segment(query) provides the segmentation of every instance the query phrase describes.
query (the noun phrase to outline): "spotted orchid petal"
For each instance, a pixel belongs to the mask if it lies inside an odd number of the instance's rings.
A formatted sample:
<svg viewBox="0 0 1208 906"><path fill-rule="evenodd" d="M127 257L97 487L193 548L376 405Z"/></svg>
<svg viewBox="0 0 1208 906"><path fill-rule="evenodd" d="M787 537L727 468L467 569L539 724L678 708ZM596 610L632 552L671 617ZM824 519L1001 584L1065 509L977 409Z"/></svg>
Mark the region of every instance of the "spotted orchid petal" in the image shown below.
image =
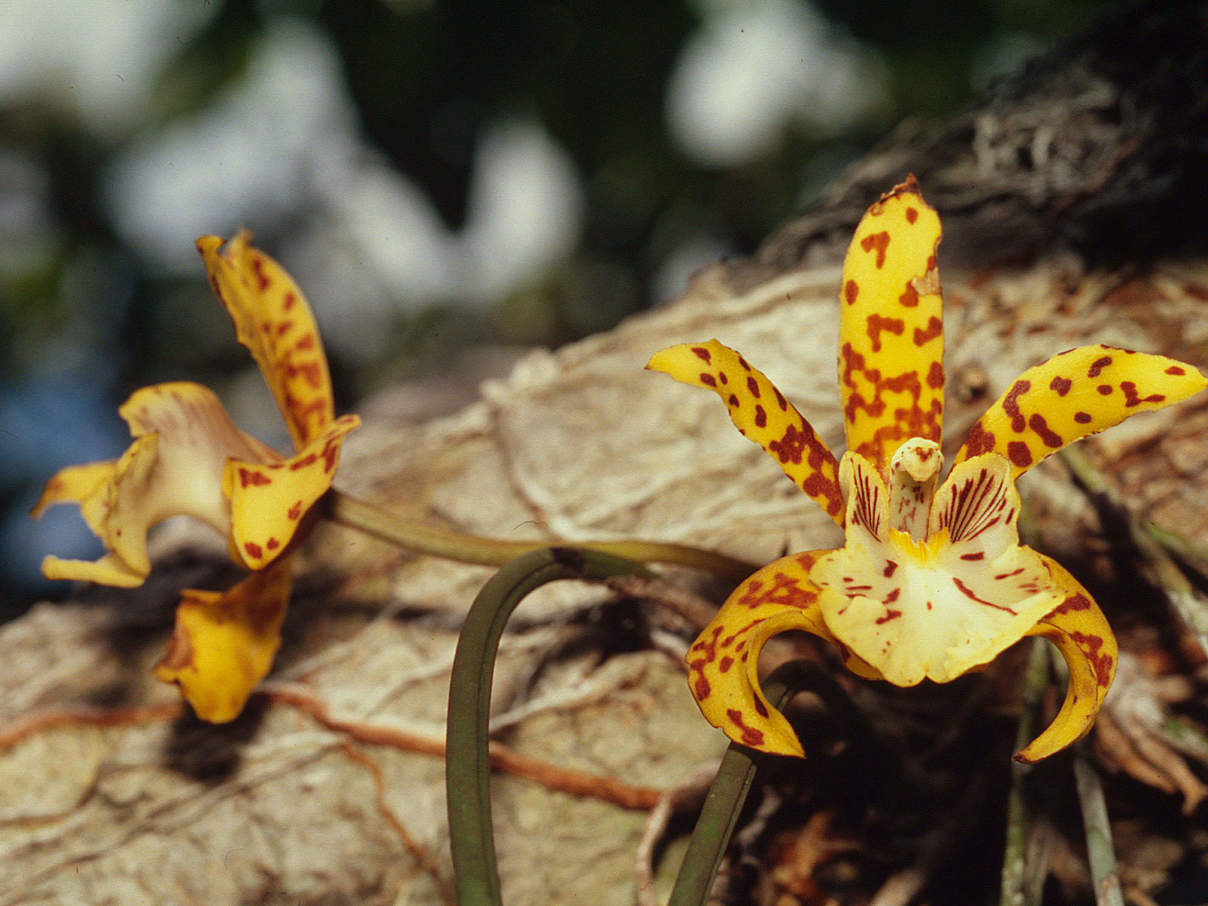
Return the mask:
<svg viewBox="0 0 1208 906"><path fill-rule="evenodd" d="M809 574L818 557L829 552L811 551L776 560L744 581L724 604L687 653L691 690L705 718L736 742L771 753L803 756L802 747L786 718L768 702L760 687L757 668L760 653L768 638L788 630L801 630L835 643L849 670L867 678L881 678L877 672L836 641L824 622L818 606L819 591Z"/></svg>
<svg viewBox="0 0 1208 906"><path fill-rule="evenodd" d="M1015 478L1066 445L1113 426L1135 413L1167 406L1194 395L1208 386L1208 379L1195 368L1175 359L1095 344L1069 350L1025 371L973 426L955 461L992 451L1008 458Z"/></svg>
<svg viewBox="0 0 1208 906"><path fill-rule="evenodd" d="M906 439L918 437L939 443L941 437L944 387L942 309L936 251L941 238L940 222L935 210L924 202L913 176L872 205L861 220L845 257L840 294L839 378L848 449L865 457L883 477L888 474L891 456Z"/></svg>
<svg viewBox="0 0 1208 906"><path fill-rule="evenodd" d="M141 585L151 569L145 538L150 527L173 515L190 515L229 535L231 509L222 491L224 467L229 458L264 464L282 463L280 454L235 427L217 397L207 388L193 383L177 382L150 386L136 391L118 411L136 440L118 460L68 467L51 478L32 513L37 517L50 504L77 501L87 524L107 548L109 554L94 562L46 557L42 569L47 578L85 580L124 587Z"/></svg>
<svg viewBox="0 0 1208 906"><path fill-rule="evenodd" d="M753 367L738 353L714 339L703 343L675 345L656 353L647 364L646 369L667 373L678 381L712 390L725 402L732 421L742 434L774 458L788 477L813 499L841 526L843 519L843 502L838 483L838 462L811 426L763 373Z"/></svg>
<svg viewBox="0 0 1208 906"><path fill-rule="evenodd" d="M199 718L214 723L228 722L239 716L253 689L268 672L280 643L280 631L291 589L291 558L282 557L265 569L256 572L223 593L186 589L177 610L176 627L165 655L154 669L159 680L177 684Z"/></svg>
<svg viewBox="0 0 1208 906"><path fill-rule="evenodd" d="M1051 573L1053 584L1064 592L1064 598L1056 608L1041 619L1029 634L1045 637L1055 644L1067 663L1069 676L1066 695L1059 713L1046 730L1016 755L1018 761L1033 763L1051 755L1082 738L1089 732L1113 680L1118 661L1118 646L1106 618L1090 594L1056 561L1042 556Z"/></svg>
<svg viewBox="0 0 1208 906"><path fill-rule="evenodd" d="M238 341L251 350L288 424L296 449L300 449L332 423L334 408L328 365L313 315L300 289L280 264L250 244L251 234L244 229L228 242L217 236L204 236L196 241L214 290L235 324Z"/></svg>
<svg viewBox="0 0 1208 906"><path fill-rule="evenodd" d="M990 660L1020 639L1064 597L1039 554L1018 544L1017 521L1020 503L1005 458L990 453L956 466L936 496L927 537L920 541L869 514L884 513L891 494L872 465L857 454L848 453L840 470L850 499L846 546L818 560L812 575L821 592L818 605L831 632L896 686L913 686L925 678L945 683Z"/></svg>
<svg viewBox="0 0 1208 906"><path fill-rule="evenodd" d="M231 459L227 460L222 476L222 492L230 500L232 553L249 569L261 569L277 557L294 536L303 517L332 484L344 437L361 423L357 416L345 415L334 421L308 443L299 453L289 460L268 463Z"/></svg>

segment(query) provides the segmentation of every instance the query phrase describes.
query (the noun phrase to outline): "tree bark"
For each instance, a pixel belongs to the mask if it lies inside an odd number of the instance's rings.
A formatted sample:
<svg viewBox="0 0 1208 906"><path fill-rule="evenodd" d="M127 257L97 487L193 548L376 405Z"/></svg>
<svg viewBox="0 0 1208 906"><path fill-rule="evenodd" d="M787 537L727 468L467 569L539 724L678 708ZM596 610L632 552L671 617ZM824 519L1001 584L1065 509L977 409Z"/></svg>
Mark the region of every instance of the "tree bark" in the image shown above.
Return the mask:
<svg viewBox="0 0 1208 906"><path fill-rule="evenodd" d="M864 206L912 171L945 223L940 258L946 305L946 449L950 454L979 414L1023 368L1067 347L1098 341L1208 363L1208 234L1202 217L1208 174L1208 34L1203 3L1153 5L1100 24L938 128L908 122L749 259L721 264L698 275L681 301L556 352L533 351L462 410L416 424L381 407L349 441L338 484L402 514L502 538L600 539L636 536L706 545L762 564L786 551L833 546L836 527L734 430L715 399L641 370L650 353L672 343L716 337L742 351L774 379L834 450L843 448L834 363L840 258ZM172 689L153 683L149 668L165 644L180 587L222 588L231 577L219 544L188 528L160 538L153 579L136 591L87 588L68 604L44 604L0 630L0 903L438 903L450 901L442 763L416 740L442 740L447 679L459 619L491 570L406 555L338 527L325 527L309 542L275 672L240 721L214 728L181 713ZM657 620L643 603L598 587L560 583L523 604L504 643L496 686L497 740L531 759L645 790L671 790L720 753L724 741L698 717L676 657L693 635L687 624ZM539 772L496 776L496 828L506 902L630 904L645 811L551 788ZM1036 542L1088 585L1149 673L1178 676L1204 661L1156 587L1136 575L1136 557L1053 460L1022 482ZM1109 473L1128 507L1200 544L1208 535L1208 401L1203 396L1085 442L1091 461ZM1010 737L1013 673L1005 669L942 688L895 690L855 683L852 694L873 720L956 713L952 732L975 734L982 717ZM983 768L947 766L955 790L979 781ZM717 598L717 588L675 571L671 580Z"/></svg>

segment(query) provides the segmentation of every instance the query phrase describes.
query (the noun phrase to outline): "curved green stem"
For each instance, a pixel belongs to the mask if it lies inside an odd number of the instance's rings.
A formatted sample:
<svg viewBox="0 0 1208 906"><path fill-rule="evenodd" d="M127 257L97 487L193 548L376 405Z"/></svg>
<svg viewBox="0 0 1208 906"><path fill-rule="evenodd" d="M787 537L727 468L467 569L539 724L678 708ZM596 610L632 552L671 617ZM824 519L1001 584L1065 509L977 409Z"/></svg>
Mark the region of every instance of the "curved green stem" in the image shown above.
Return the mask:
<svg viewBox="0 0 1208 906"><path fill-rule="evenodd" d="M700 906L706 902L719 866L744 805L760 761L772 757L732 742L720 764L717 776L707 795L667 906ZM829 707L840 707L845 711L850 705L829 674L817 664L805 661L791 661L776 669L760 684L770 703L780 711L796 693L809 689L819 694Z"/></svg>
<svg viewBox="0 0 1208 906"><path fill-rule="evenodd" d="M494 663L503 629L512 611L527 594L544 584L560 579L601 579L619 575L652 575L641 565L605 552L565 547L534 549L506 564L480 591L469 610L460 635L451 674L446 751L447 806L459 906L498 906L501 902L492 831L489 785L488 721Z"/></svg>
<svg viewBox="0 0 1208 906"><path fill-rule="evenodd" d="M501 566L524 554L551 547L550 541L509 541L464 533L398 517L387 510L334 489L328 493L326 516L332 520L412 551L462 562ZM754 564L711 551L680 544L637 540L575 543L574 548L607 554L639 562L657 562L680 565L735 579L745 578L757 569Z"/></svg>

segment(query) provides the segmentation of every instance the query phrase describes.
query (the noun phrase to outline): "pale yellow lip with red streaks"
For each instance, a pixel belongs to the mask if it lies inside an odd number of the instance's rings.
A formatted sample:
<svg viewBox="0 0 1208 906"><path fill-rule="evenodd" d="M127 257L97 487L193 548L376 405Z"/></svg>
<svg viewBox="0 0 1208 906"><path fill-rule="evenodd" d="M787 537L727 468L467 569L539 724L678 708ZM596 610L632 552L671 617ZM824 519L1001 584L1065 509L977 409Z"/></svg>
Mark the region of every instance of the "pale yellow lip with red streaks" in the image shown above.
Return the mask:
<svg viewBox="0 0 1208 906"><path fill-rule="evenodd" d="M155 671L160 679L177 683L200 717L219 723L239 715L253 688L268 671L276 652L291 585L287 550L297 541L309 509L332 485L344 437L360 423L355 414L335 417L329 370L313 315L300 289L278 263L250 244L250 235L243 230L228 242L211 235L197 241L213 289L235 324L238 340L252 352L283 414L295 446L294 455L284 456L236 427L212 390L187 381L159 384L137 390L119 410L135 440L119 459L68 467L49 479L33 515L56 503L77 502L89 527L104 542L107 553L95 562L46 557L42 569L47 578L83 580L124 587L141 585L151 568L146 539L149 528L171 516L189 514L226 535L232 559L253 574L224 593L184 590L170 649Z"/></svg>
<svg viewBox="0 0 1208 906"><path fill-rule="evenodd" d="M758 683L757 656L769 636L791 629L805 630L834 643L846 667L863 677L911 687L925 679L944 683L985 664L1027 634L1053 640L1070 666L1070 679L1062 709L1048 728L1016 756L1033 762L1071 744L1088 732L1114 676L1117 646L1107 621L1089 593L1055 561L1019 543L1017 476L1059 449L1137 413L1180 402L1208 386L1198 368L1169 358L1099 345L1067 350L1024 372L975 424L941 483L944 388L942 298L936 254L941 237L940 221L911 177L867 209L849 246L839 290L838 373L848 452L839 460L784 395L741 355L715 340L676 345L655 354L646 367L718 394L739 431L763 448L798 486L846 530L843 548L790 555L765 567L741 584L688 652L692 691L705 717L739 743L773 753L805 754L786 719L768 703Z"/></svg>

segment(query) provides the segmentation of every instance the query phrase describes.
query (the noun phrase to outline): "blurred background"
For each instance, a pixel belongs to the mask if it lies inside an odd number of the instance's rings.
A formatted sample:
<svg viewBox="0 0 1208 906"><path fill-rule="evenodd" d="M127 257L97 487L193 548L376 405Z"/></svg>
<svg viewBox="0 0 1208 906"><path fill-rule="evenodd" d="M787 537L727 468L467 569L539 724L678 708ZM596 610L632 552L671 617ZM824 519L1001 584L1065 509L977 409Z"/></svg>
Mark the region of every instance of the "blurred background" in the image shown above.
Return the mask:
<svg viewBox="0 0 1208 906"><path fill-rule="evenodd" d="M39 596L64 596L70 585L42 581L37 569L44 553L92 558L102 552L73 507L56 507L36 523L27 514L46 478L63 465L118 456L130 440L115 408L138 386L161 380L197 380L216 388L241 426L285 450L290 444L259 375L209 288L192 240L245 227L294 274L312 302L332 363L341 411L393 382L455 368L478 348L563 344L678 296L693 270L754 247L904 117L941 118L1114 4L1101 0L929 0L888 6L879 0L663 0L504 0L472 2L404 0L0 0L0 618L12 618Z"/></svg>

